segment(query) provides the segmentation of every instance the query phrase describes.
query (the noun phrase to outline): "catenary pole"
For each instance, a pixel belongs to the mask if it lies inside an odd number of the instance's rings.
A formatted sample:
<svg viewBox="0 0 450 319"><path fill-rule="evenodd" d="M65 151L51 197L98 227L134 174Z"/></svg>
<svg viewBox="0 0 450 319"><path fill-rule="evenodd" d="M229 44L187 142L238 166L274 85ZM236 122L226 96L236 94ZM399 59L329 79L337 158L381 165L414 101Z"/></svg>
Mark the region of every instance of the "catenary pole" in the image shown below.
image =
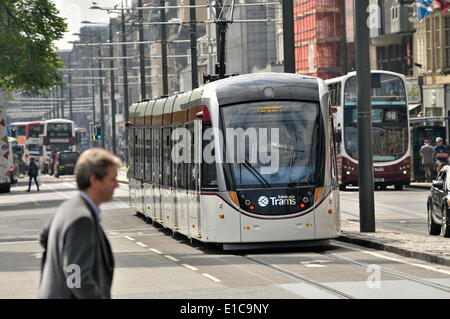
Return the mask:
<svg viewBox="0 0 450 319"><path fill-rule="evenodd" d="M355 31L356 65L357 105L358 145L359 154L358 161L359 172L358 176L359 194L360 224L360 232L375 232L374 192L373 177L372 123L371 100L371 84L369 38L368 14L367 9L369 5L369 0L354 0L355 14L354 13Z"/></svg>

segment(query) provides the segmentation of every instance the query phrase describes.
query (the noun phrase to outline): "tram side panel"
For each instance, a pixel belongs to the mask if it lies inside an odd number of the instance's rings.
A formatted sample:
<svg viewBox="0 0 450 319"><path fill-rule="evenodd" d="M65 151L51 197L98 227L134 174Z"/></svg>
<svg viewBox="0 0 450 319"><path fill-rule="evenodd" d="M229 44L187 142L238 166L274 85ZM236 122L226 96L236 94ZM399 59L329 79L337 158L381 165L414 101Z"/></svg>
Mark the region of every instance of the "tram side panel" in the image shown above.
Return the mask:
<svg viewBox="0 0 450 319"><path fill-rule="evenodd" d="M326 187L323 192L323 196L317 200L314 206L314 214L315 220L314 224L315 230L315 239L327 239L339 237L341 228L340 215L340 211L339 192L336 188Z"/></svg>
<svg viewBox="0 0 450 319"><path fill-rule="evenodd" d="M201 209L202 222L201 226L202 230L202 239L209 242L228 243L241 243L241 223L239 210L223 199L229 195L225 192L215 194L202 194L200 201Z"/></svg>

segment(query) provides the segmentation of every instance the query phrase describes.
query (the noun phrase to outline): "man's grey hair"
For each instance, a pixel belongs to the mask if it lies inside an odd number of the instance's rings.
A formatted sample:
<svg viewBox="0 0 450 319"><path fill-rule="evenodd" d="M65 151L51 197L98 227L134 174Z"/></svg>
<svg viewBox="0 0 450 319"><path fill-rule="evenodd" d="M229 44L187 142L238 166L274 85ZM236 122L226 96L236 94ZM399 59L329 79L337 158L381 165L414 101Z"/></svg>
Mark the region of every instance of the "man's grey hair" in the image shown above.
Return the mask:
<svg viewBox="0 0 450 319"><path fill-rule="evenodd" d="M115 167L117 170L121 165L120 159L111 153L103 149L98 148L94 148L85 151L81 154L77 161L74 173L75 173L77 185L80 190L86 190L90 185L89 179L92 175L101 180L107 175L108 171L108 167Z"/></svg>

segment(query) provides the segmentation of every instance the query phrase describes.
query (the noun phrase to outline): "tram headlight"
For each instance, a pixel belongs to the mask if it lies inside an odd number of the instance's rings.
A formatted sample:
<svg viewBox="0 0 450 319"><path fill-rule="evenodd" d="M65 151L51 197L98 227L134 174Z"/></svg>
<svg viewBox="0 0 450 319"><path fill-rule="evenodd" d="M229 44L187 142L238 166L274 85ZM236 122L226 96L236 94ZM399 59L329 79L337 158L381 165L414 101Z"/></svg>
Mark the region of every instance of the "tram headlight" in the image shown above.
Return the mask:
<svg viewBox="0 0 450 319"><path fill-rule="evenodd" d="M403 174L406 175L407 173L406 169L405 171L404 169Z"/></svg>
<svg viewBox="0 0 450 319"><path fill-rule="evenodd" d="M350 171L347 171L346 174L349 175L350 175Z"/></svg>

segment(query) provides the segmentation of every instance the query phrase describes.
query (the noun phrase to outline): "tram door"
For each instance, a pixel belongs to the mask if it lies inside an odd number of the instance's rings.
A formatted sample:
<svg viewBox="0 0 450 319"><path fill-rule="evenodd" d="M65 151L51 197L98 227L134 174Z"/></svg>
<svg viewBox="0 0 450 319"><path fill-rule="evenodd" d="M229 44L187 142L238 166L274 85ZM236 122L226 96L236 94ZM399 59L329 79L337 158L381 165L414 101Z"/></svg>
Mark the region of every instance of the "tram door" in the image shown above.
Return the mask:
<svg viewBox="0 0 450 319"><path fill-rule="evenodd" d="M144 187L143 191L144 197L144 213L147 217L152 218L152 213L153 205L152 201L151 176L151 159L152 161L151 152L152 148L151 135L151 128L145 128L145 156L144 179Z"/></svg>
<svg viewBox="0 0 450 319"><path fill-rule="evenodd" d="M173 217L173 229L183 234L188 234L188 215L187 200L188 198L186 189L187 187L187 178L186 169L188 164L183 160L187 150L185 149L187 137L188 136L179 134L174 136L172 151L173 156L172 161L173 183L174 187L173 190L174 194ZM182 125L177 132L185 132L184 128ZM185 145L181 149L176 146L178 145Z"/></svg>
<svg viewBox="0 0 450 319"><path fill-rule="evenodd" d="M143 128L139 128L138 130L137 128L137 138L138 144L137 146L139 150L138 156L139 156L138 160L139 166L139 174L138 172L139 181L137 185L137 211L141 213L144 213L144 159L145 161L144 154L144 130Z"/></svg>
<svg viewBox="0 0 450 319"><path fill-rule="evenodd" d="M134 208L136 210L135 202L136 196L135 181L134 176L135 178L135 146L134 148L135 140L135 130L134 128L130 128L128 132L128 146L127 144L128 149L129 163L128 175L129 181L129 200L130 206Z"/></svg>
<svg viewBox="0 0 450 319"><path fill-rule="evenodd" d="M160 179L161 173L160 166L161 162L160 145L161 134L160 133L160 128L153 128L153 170L152 174L153 178L153 203L154 201L153 208L154 208L153 213L153 219L158 222L162 222L161 215L160 187L161 187Z"/></svg>
<svg viewBox="0 0 450 319"><path fill-rule="evenodd" d="M194 123L189 124L188 128L191 138L191 163L188 164L188 201L189 223L189 237L197 238L201 238L201 223L200 200L200 163L202 158L201 154L202 132L201 120L195 120Z"/></svg>
<svg viewBox="0 0 450 319"><path fill-rule="evenodd" d="M162 148L163 152L162 161L163 159L162 166L163 183L162 192L162 208L164 224L165 227L172 229L173 225L173 194L172 181L171 148L171 134L172 128L163 128L162 143L163 141Z"/></svg>

